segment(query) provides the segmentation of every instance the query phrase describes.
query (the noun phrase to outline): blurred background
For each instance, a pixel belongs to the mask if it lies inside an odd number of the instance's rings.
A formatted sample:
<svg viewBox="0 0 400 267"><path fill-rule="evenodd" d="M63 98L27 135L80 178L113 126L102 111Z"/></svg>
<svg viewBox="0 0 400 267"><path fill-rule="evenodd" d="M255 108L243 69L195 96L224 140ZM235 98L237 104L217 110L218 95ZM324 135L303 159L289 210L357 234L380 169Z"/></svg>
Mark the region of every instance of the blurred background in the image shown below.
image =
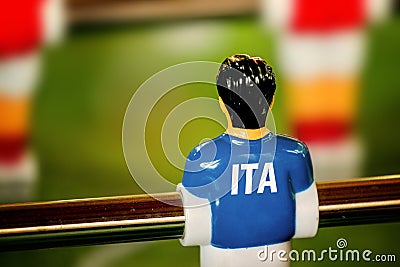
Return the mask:
<svg viewBox="0 0 400 267"><path fill-rule="evenodd" d="M346 1L333 1L318 6L315 1L298 1L250 0L153 0L149 1L131 0L38 0L31 3L20 1L0 4L0 87L0 197L2 202L38 201L134 194L144 193L133 180L125 164L122 148L122 127L125 111L131 98L140 85L157 72L176 64L191 61L206 61L221 62L225 57L239 52L263 57L274 67L278 84L277 95L273 111L277 132L295 135L306 141L314 157L317 179L348 178L399 173L400 129L399 119L400 79L397 75L400 68L400 1L392 1L390 6L385 7L372 0L357 2L365 4L346 9ZM182 247L177 240L154 242L0 253L0 266L112 267L117 266L199 266L199 248ZM400 223L338 227L320 230L316 238L293 241L293 248L321 250L336 246L336 239L347 238L349 249L370 249L375 253L400 255L398 244ZM217 98L216 89L210 85L181 87L161 100L147 127L148 135L146 140L152 161L164 177L178 184L183 171L171 166L163 153L161 142L161 130L164 116L184 100L199 97ZM185 155L202 139L215 137L224 131L223 126L205 118L191 121L183 127L179 137L180 150ZM323 263L294 263L293 266L361 266L397 266L397 263L349 263L328 261ZM339 10L352 10L343 15ZM342 41L348 37L356 42ZM337 87L349 89L335 91Z"/></svg>

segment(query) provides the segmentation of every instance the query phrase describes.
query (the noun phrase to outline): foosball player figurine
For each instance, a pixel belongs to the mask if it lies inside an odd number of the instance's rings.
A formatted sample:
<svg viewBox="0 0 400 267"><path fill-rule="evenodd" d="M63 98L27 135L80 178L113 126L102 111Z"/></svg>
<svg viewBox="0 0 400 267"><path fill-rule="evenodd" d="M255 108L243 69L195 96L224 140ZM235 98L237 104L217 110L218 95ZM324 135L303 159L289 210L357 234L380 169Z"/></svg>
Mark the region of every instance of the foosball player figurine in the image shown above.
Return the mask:
<svg viewBox="0 0 400 267"><path fill-rule="evenodd" d="M290 266L288 254L291 250L291 238L314 237L318 228L318 199L316 187L313 178L312 164L308 150L305 144L293 138L276 134L266 128L266 119L269 109L273 103L276 86L273 70L262 58L239 54L226 58L221 65L217 78L217 87L221 109L226 115L228 122L227 131L214 139L200 144L191 151L187 158L182 183L177 186L182 196L185 214L185 229L181 243L185 246L200 245L200 261L202 267L217 266Z"/></svg>
<svg viewBox="0 0 400 267"><path fill-rule="evenodd" d="M62 0L16 0L14 1L0 1L0 8L0 143L0 202L12 202L31 201L34 197L34 193L38 177L38 167L37 158L31 147L31 122L32 108L38 83L41 75L41 52L44 45L58 42L62 38L64 25Z"/></svg>

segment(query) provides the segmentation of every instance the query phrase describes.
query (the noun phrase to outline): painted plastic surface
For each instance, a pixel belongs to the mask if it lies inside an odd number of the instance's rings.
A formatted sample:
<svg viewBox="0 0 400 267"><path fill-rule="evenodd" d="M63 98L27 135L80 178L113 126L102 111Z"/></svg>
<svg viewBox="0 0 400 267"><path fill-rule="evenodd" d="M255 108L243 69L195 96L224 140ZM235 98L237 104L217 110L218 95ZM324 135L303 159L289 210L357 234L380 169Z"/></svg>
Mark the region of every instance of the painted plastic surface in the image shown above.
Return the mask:
<svg viewBox="0 0 400 267"><path fill-rule="evenodd" d="M307 147L302 143L291 138L270 133L260 140L246 140L224 134L193 149L188 157L182 182L183 186L191 193L201 198L207 198L211 206L212 237L210 242L214 247L225 248L243 248L275 244L289 241L295 234L295 194L305 190L313 183L311 162Z"/></svg>
<svg viewBox="0 0 400 267"><path fill-rule="evenodd" d="M265 127L265 119L272 103L276 85L272 69L263 59L242 54L237 54L226 59L221 66L217 79L217 85L221 109L228 121L227 132L196 147L188 155L182 182L182 189L178 188L182 195L185 212L185 229L182 245L200 245L202 267L215 266L263 266L264 262L257 257L257 253L267 246L289 248L291 239L295 236L300 237L307 237L315 235L318 224L318 202L309 152L305 144L289 137L275 134ZM288 266L288 262L269 262L267 266ZM202 204L190 203L189 199L199 203L199 199L205 200ZM244 111L242 101L250 111ZM238 95L241 100L237 101Z"/></svg>

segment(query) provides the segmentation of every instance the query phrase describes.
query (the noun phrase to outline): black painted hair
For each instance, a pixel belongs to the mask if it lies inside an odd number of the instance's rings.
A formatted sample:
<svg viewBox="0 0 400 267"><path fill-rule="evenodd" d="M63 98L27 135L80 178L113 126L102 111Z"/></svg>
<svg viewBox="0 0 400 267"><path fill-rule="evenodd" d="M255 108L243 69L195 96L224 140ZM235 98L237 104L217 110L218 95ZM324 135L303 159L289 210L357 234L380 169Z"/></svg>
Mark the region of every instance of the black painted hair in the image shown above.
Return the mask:
<svg viewBox="0 0 400 267"><path fill-rule="evenodd" d="M276 88L275 76L271 67L261 57L251 57L245 54L236 54L225 59L222 63L219 70L217 78L217 87L218 93L226 106L232 122L233 127L249 129L257 129L265 126L267 113L269 109L269 105L272 101Z"/></svg>

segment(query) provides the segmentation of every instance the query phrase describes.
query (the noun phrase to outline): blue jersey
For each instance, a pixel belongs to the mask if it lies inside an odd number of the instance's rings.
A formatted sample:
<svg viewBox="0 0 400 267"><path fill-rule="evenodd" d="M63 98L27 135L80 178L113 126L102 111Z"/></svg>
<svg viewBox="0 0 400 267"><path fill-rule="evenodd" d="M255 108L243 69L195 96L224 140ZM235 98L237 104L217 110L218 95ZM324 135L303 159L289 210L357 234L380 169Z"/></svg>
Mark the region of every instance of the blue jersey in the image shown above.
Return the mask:
<svg viewBox="0 0 400 267"><path fill-rule="evenodd" d="M289 241L295 234L295 194L307 189L313 182L312 165L307 147L300 141L270 132L263 138L256 140L241 139L227 134L223 134L212 140L201 144L193 149L188 156L182 182L183 186L191 193L199 197L208 199L211 206L211 223L212 227L211 244L216 247L223 248L242 248L274 244Z"/></svg>

